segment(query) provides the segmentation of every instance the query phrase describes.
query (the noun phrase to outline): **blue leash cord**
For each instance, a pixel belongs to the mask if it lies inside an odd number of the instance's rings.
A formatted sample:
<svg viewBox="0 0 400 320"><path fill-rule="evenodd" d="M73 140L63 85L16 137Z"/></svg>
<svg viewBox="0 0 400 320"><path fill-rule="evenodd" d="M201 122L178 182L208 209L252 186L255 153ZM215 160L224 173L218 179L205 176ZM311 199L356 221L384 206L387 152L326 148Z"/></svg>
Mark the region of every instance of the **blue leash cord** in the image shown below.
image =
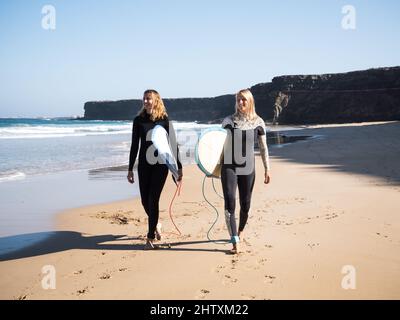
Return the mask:
<svg viewBox="0 0 400 320"><path fill-rule="evenodd" d="M219 213L216 207L209 201L208 200L205 195L205 191L204 185L205 187L205 181L207 177L205 174L202 185L202 190L203 196L206 202L215 210L216 214L216 218L215 220L209 229L207 233L207 238L208 240L218 244L225 244L230 242L228 241L226 241L212 240L209 235L214 226L218 220L219 216ZM223 197L216 191L214 183L214 179L212 178L213 189L218 196L223 199Z"/></svg>
<svg viewBox="0 0 400 320"><path fill-rule="evenodd" d="M216 194L222 199L224 199L224 197L220 195L217 191L215 187L214 180L213 176L212 178L212 182L213 188Z"/></svg>

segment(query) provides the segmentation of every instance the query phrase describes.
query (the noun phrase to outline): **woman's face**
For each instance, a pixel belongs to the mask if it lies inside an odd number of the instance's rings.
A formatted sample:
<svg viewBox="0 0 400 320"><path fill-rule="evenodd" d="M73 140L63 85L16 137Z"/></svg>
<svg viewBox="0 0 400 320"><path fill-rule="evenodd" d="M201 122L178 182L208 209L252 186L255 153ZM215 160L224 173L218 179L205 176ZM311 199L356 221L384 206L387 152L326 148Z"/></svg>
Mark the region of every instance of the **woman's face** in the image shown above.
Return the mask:
<svg viewBox="0 0 400 320"><path fill-rule="evenodd" d="M143 102L145 109L148 114L151 114L152 110L154 106L154 102L153 95L152 93L146 93L143 98Z"/></svg>
<svg viewBox="0 0 400 320"><path fill-rule="evenodd" d="M249 106L248 102L245 97L241 94L238 94L236 100L237 98L237 107L239 112L245 114L249 111Z"/></svg>

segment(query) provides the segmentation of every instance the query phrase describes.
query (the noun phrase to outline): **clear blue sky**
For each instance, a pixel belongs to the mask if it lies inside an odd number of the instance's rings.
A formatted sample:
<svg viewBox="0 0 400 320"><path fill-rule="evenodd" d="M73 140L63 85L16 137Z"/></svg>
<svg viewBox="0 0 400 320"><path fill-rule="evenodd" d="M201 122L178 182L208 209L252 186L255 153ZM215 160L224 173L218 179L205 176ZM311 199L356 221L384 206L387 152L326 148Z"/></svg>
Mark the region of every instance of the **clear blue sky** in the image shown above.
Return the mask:
<svg viewBox="0 0 400 320"><path fill-rule="evenodd" d="M207 97L230 93L261 82L269 82L275 76L289 74L310 74L342 72L378 67L400 65L400 1L352 1L321 0L243 1L228 0L168 1L133 0L129 1L107 0L48 0L44 1L0 0L0 117L60 116L83 115L84 102L92 100L140 99L145 88L155 88L165 97ZM342 6L352 4L356 10L356 30L344 30L341 26ZM56 10L56 30L42 29L42 6L52 4Z"/></svg>

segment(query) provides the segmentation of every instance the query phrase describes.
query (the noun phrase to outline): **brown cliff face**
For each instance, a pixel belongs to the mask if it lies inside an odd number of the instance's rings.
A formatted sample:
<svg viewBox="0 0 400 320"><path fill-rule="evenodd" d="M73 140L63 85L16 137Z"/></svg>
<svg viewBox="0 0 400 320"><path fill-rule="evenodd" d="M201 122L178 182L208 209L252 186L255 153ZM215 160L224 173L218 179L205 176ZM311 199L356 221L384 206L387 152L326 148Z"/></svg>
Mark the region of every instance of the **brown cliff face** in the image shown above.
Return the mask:
<svg viewBox="0 0 400 320"><path fill-rule="evenodd" d="M220 119L233 112L235 100L234 95L226 95L212 98L195 98L163 99L165 105L167 109L168 114L171 119L179 121L196 121L207 122ZM136 115L142 106L142 100L134 100L106 101L86 102L84 107L85 113L84 119L93 120L132 120Z"/></svg>
<svg viewBox="0 0 400 320"><path fill-rule="evenodd" d="M382 68L336 74L280 76L273 78L272 82L258 84L250 88L255 98L257 113L266 121L273 121L285 124L338 123L389 120L400 120L400 66L390 68ZM212 98L194 98L164 99L170 118L174 120L185 121L218 122L226 116L233 113L235 101L234 95L225 95ZM120 101L109 101L89 102L85 103L85 119L116 120L132 120L141 107L141 100L122 100Z"/></svg>
<svg viewBox="0 0 400 320"><path fill-rule="evenodd" d="M265 116L269 119L273 119L275 114L279 114L277 121L281 123L301 124L310 123L339 123L386 120L400 120L400 66L391 68L383 68L337 74L312 75L282 76L273 78L272 83L256 85L252 90L258 103L257 108L265 106Z"/></svg>

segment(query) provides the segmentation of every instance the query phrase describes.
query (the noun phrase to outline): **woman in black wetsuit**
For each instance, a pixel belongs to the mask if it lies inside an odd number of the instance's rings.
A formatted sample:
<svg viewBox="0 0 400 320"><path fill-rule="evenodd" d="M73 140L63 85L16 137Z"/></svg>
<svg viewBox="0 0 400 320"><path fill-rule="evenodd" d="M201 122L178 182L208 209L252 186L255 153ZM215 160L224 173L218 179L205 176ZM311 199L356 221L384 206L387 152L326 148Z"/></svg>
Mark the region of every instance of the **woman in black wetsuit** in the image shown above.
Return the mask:
<svg viewBox="0 0 400 320"><path fill-rule="evenodd" d="M234 114L225 118L222 123L222 127L228 130L228 137L224 149L224 159L221 170L221 179L225 204L224 205L226 222L233 246L231 253L235 254L239 252L238 244L247 221L251 202L251 198L255 180L255 165L254 146L255 138L257 138L264 169L264 184L270 183L270 171L268 151L266 140L265 124L262 118L257 115L255 111L255 105L253 96L249 89L245 89L239 91L236 95L236 110ZM236 226L235 213L236 189L239 188L240 210L239 227Z"/></svg>
<svg viewBox="0 0 400 320"><path fill-rule="evenodd" d="M165 128L169 136L170 143L178 165L178 181L182 180L182 166L179 157L179 152L174 129L168 118L164 104L158 92L154 90L145 90L143 97L143 106L133 121L132 142L130 151L128 175L127 178L130 183L134 183L133 167L138 153L140 140L140 146L138 167L139 185L141 201L145 211L148 216L148 231L146 244L144 248L146 250L158 248L154 245L154 238L161 239L160 229L158 224L159 214L159 201L161 193L168 175L168 167L160 161L154 162L148 155L158 155L152 149L147 156L148 149L153 146L150 132L156 125L160 125Z"/></svg>

